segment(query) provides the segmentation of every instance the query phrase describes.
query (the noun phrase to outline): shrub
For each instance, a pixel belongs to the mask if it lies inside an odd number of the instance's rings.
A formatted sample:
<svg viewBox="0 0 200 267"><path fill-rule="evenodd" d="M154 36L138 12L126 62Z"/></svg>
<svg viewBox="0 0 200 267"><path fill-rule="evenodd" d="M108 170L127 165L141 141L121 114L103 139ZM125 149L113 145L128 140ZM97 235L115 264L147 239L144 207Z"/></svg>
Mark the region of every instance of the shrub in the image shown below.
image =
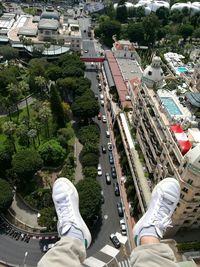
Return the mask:
<svg viewBox="0 0 200 267"><path fill-rule="evenodd" d="M87 167L83 168L82 172L85 178L89 178L96 179L97 175L97 171L96 167L90 166L92 167Z"/></svg>
<svg viewBox="0 0 200 267"><path fill-rule="evenodd" d="M98 155L97 155L93 153L88 153L84 155L80 158L81 163L83 167L88 166L92 166L97 167L99 160L99 159Z"/></svg>
<svg viewBox="0 0 200 267"><path fill-rule="evenodd" d="M79 137L80 141L84 146L87 142L88 143L98 144L99 141L100 131L97 125L93 124L91 125L81 127L80 131L79 132Z"/></svg>
<svg viewBox="0 0 200 267"><path fill-rule="evenodd" d="M67 178L71 181L73 182L74 181L75 167L75 162L74 155L73 153L69 153L66 160L65 159L64 165L63 167L60 175Z"/></svg>
<svg viewBox="0 0 200 267"><path fill-rule="evenodd" d="M27 201L29 205L36 209L40 210L41 209L47 207L53 206L53 203L51 194L51 190L46 188L47 189L42 188L38 188L37 190L33 192L29 195L25 197L25 201Z"/></svg>

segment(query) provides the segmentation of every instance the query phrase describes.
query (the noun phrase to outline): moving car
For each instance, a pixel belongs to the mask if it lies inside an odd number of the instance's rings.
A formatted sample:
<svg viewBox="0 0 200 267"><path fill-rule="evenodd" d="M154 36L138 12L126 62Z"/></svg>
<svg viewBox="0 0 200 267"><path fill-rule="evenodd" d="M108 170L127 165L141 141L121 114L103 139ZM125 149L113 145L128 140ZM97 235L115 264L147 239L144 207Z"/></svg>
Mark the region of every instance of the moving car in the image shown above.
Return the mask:
<svg viewBox="0 0 200 267"><path fill-rule="evenodd" d="M123 219L120 220L120 227L122 236L123 235L127 235L127 230L125 222L125 220Z"/></svg>
<svg viewBox="0 0 200 267"><path fill-rule="evenodd" d="M117 176L115 166L111 166L111 175L113 179L117 178Z"/></svg>
<svg viewBox="0 0 200 267"><path fill-rule="evenodd" d="M101 164L98 164L97 171L98 176L102 176L102 171Z"/></svg>
<svg viewBox="0 0 200 267"><path fill-rule="evenodd" d="M111 179L109 173L107 173L105 174L106 182L107 184L111 184Z"/></svg>
<svg viewBox="0 0 200 267"><path fill-rule="evenodd" d="M120 194L119 186L118 182L115 182L114 185L114 191L116 196L119 196Z"/></svg>
<svg viewBox="0 0 200 267"><path fill-rule="evenodd" d="M105 155L106 151L106 147L102 145L101 147L102 149L102 153L104 153Z"/></svg>
<svg viewBox="0 0 200 267"><path fill-rule="evenodd" d="M110 238L112 242L115 247L116 248L120 248L121 245L116 235L114 234L110 234Z"/></svg>
<svg viewBox="0 0 200 267"><path fill-rule="evenodd" d="M105 123L107 122L106 117L105 115L102 115L102 122Z"/></svg>
<svg viewBox="0 0 200 267"><path fill-rule="evenodd" d="M119 202L117 202L117 208L119 217L123 217L124 215L123 209L121 201Z"/></svg>
<svg viewBox="0 0 200 267"><path fill-rule="evenodd" d="M112 153L109 153L109 160L110 164L114 164L114 160L113 155Z"/></svg>

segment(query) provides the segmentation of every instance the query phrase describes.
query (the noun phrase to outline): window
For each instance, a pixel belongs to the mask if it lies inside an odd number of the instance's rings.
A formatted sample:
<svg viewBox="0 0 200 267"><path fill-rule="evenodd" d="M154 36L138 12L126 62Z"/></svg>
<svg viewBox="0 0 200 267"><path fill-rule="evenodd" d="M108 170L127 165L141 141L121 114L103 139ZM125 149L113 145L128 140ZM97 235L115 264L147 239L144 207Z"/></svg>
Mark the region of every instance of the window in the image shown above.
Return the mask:
<svg viewBox="0 0 200 267"><path fill-rule="evenodd" d="M184 187L182 190L183 191L186 193L188 193L188 189Z"/></svg>
<svg viewBox="0 0 200 267"><path fill-rule="evenodd" d="M152 72L150 71L148 71L148 75L152 75Z"/></svg>
<svg viewBox="0 0 200 267"><path fill-rule="evenodd" d="M186 224L190 223L190 220L185 220L184 223Z"/></svg>
<svg viewBox="0 0 200 267"><path fill-rule="evenodd" d="M193 208L189 206L187 207L185 208L187 209L191 209Z"/></svg>
<svg viewBox="0 0 200 267"><path fill-rule="evenodd" d="M197 209L194 209L193 212L197 212Z"/></svg>
<svg viewBox="0 0 200 267"><path fill-rule="evenodd" d="M180 196L181 200L182 199L184 198L184 194L181 193Z"/></svg>
<svg viewBox="0 0 200 267"><path fill-rule="evenodd" d="M194 180L188 179L187 183L191 185L192 185L193 181Z"/></svg>

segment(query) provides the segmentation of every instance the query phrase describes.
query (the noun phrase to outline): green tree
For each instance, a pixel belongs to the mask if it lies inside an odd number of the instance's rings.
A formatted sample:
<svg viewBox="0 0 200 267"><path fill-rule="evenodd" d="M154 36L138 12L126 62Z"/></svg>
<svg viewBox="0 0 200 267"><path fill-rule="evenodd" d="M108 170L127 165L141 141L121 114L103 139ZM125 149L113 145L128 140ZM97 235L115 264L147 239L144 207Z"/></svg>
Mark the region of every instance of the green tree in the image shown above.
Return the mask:
<svg viewBox="0 0 200 267"><path fill-rule="evenodd" d="M41 76L36 76L35 79L35 83L38 87L39 88L38 92L39 91L41 95L45 93L43 92L46 92L47 88L47 79L46 81L45 77Z"/></svg>
<svg viewBox="0 0 200 267"><path fill-rule="evenodd" d="M100 131L97 125L93 124L92 124L85 126L81 127L78 134L79 134L79 138L80 142L84 145L88 143L90 144L94 143L92 144L98 144L100 135Z"/></svg>
<svg viewBox="0 0 200 267"><path fill-rule="evenodd" d="M38 113L37 118L42 128L45 124L45 127L46 137L49 137L50 136L49 123L49 119L51 116L51 111L47 103L45 101L40 109L39 109Z"/></svg>
<svg viewBox="0 0 200 267"><path fill-rule="evenodd" d="M36 209L40 210L46 207L53 207L52 193L50 189L48 188L38 188L38 189L25 197L25 199L31 207L35 208Z"/></svg>
<svg viewBox="0 0 200 267"><path fill-rule="evenodd" d="M160 7L160 8L156 10L156 15L159 19L160 20L161 20L163 25L166 25L168 23L169 17L169 9L165 7Z"/></svg>
<svg viewBox="0 0 200 267"><path fill-rule="evenodd" d="M144 30L143 26L141 22L137 22L139 23L130 23L128 26L128 38L129 38L131 42L139 42L137 43L142 44L144 41Z"/></svg>
<svg viewBox="0 0 200 267"><path fill-rule="evenodd" d="M40 210L40 218L39 216L38 221L39 225L48 228L46 229L49 233L50 232L56 231L57 226L56 213L54 207L47 207Z"/></svg>
<svg viewBox="0 0 200 267"><path fill-rule="evenodd" d="M68 141L72 138L74 137L74 133L73 128L69 127L67 128L60 128L57 133L57 138L62 147L67 148L68 148Z"/></svg>
<svg viewBox="0 0 200 267"><path fill-rule="evenodd" d="M179 29L179 33L183 38L185 41L188 37L192 36L193 30L194 32L194 27L192 25L188 24L184 24L182 25L181 25Z"/></svg>
<svg viewBox="0 0 200 267"><path fill-rule="evenodd" d="M3 56L5 60L17 59L19 56L18 50L12 47L5 45L7 46L1 46L0 49L0 55L2 55Z"/></svg>
<svg viewBox="0 0 200 267"><path fill-rule="evenodd" d="M35 148L36 148L35 139L37 136L37 130L35 129L30 129L27 134L28 138L31 140L32 140L34 147Z"/></svg>
<svg viewBox="0 0 200 267"><path fill-rule="evenodd" d="M193 37L198 38L200 38L200 27L198 28L196 28L193 33Z"/></svg>
<svg viewBox="0 0 200 267"><path fill-rule="evenodd" d="M142 23L144 28L145 38L146 44L149 46L153 45L156 40L157 35L157 31L160 26L160 23L156 15L154 14L150 14L150 15L144 18Z"/></svg>
<svg viewBox="0 0 200 267"><path fill-rule="evenodd" d="M21 183L22 181L23 185L25 183L31 179L37 170L38 171L43 165L43 161L40 155L36 150L32 149L25 149L19 151L15 154L14 155L12 159L12 168L14 173L16 173Z"/></svg>
<svg viewBox="0 0 200 267"><path fill-rule="evenodd" d="M121 26L120 22L113 20L108 19L101 23L100 22L99 29L100 31L103 38L102 38L104 43L108 46L111 47L114 40L112 39L113 35L117 35L115 36L119 37L121 30Z"/></svg>
<svg viewBox="0 0 200 267"><path fill-rule="evenodd" d="M87 225L91 224L93 220L95 215L99 215L101 210L101 188L98 182L93 179L85 179L80 181L79 181L76 186L77 189L79 194L79 199L80 211L83 218Z"/></svg>
<svg viewBox="0 0 200 267"><path fill-rule="evenodd" d="M76 98L74 103L72 105L72 109L73 115L81 119L82 119L86 120L96 116L98 114L99 110L99 105L97 101L94 97L94 93L90 91L87 92L81 96Z"/></svg>
<svg viewBox="0 0 200 267"><path fill-rule="evenodd" d="M59 143L55 140L50 140L46 142L39 147L38 151L41 156L42 160L43 159L45 167L46 166L58 166L62 164L64 160L65 156L65 151Z"/></svg>
<svg viewBox="0 0 200 267"><path fill-rule="evenodd" d="M127 10L126 5L124 0L123 0L119 1L119 2L117 6L116 13L116 20L120 21L121 23L125 23L127 20Z"/></svg>
<svg viewBox="0 0 200 267"><path fill-rule="evenodd" d="M12 190L8 182L2 179L0 179L0 212L7 211L7 209L11 206L13 198L13 195Z"/></svg>
<svg viewBox="0 0 200 267"><path fill-rule="evenodd" d="M8 142L4 144L1 144L0 149L0 173L1 177L4 176L5 176L5 171L11 167L11 164L12 156L14 152L12 145L8 144L10 143Z"/></svg>
<svg viewBox="0 0 200 267"><path fill-rule="evenodd" d="M98 168L94 167L90 166L92 167L87 167L83 168L83 170L82 171L85 178L89 178L96 179L97 175L97 169Z"/></svg>
<svg viewBox="0 0 200 267"><path fill-rule="evenodd" d="M15 104L18 114L18 118L19 117L19 113L18 102L20 100L22 93L20 87L19 87L15 84L12 83L7 85L8 96L11 102L11 103Z"/></svg>
<svg viewBox="0 0 200 267"><path fill-rule="evenodd" d="M53 81L55 81L61 77L62 77L62 69L58 66L54 65L52 66L51 66L47 69L46 74L49 79Z"/></svg>
<svg viewBox="0 0 200 267"><path fill-rule="evenodd" d="M91 153L90 152L88 153L83 155L80 159L80 160L83 167L89 166L87 167L92 166L97 167L99 160L99 156L97 154Z"/></svg>
<svg viewBox="0 0 200 267"><path fill-rule="evenodd" d="M50 100L51 110L54 118L57 124L58 128L64 128L65 124L65 120L63 107L62 105L60 96L57 90L54 85L51 85L50 94Z"/></svg>

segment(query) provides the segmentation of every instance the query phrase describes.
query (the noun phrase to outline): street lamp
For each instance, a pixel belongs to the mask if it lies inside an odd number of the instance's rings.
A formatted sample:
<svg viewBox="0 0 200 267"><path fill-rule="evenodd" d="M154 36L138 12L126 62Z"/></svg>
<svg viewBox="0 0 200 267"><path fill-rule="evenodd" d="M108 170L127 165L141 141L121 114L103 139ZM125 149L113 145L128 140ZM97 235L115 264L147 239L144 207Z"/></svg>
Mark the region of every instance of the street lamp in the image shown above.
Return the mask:
<svg viewBox="0 0 200 267"><path fill-rule="evenodd" d="M26 256L27 257L28 256L28 252L26 251L24 255L23 263L23 267L25 267Z"/></svg>

